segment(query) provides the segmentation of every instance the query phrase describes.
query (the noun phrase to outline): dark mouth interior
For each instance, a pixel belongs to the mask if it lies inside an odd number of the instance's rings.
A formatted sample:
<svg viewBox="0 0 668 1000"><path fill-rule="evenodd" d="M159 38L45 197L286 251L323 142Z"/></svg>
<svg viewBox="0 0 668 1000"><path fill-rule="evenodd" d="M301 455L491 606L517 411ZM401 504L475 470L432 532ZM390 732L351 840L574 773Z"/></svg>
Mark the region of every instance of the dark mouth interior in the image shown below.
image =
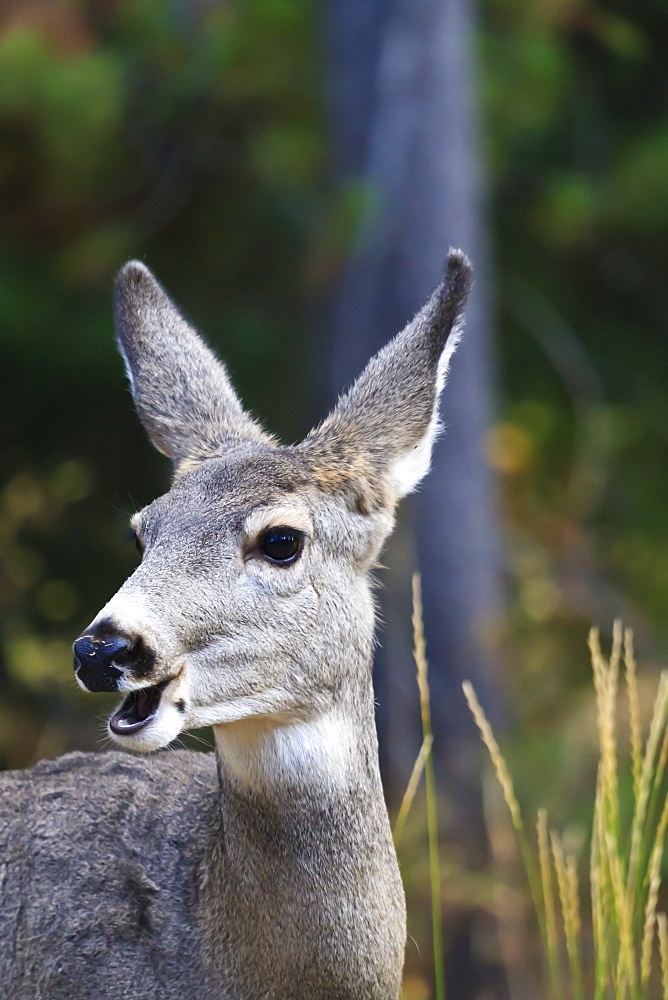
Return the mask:
<svg viewBox="0 0 668 1000"><path fill-rule="evenodd" d="M120 707L111 718L109 723L111 731L118 735L126 735L137 732L149 724L155 716L158 708L162 692L169 682L169 678L156 685L130 692Z"/></svg>

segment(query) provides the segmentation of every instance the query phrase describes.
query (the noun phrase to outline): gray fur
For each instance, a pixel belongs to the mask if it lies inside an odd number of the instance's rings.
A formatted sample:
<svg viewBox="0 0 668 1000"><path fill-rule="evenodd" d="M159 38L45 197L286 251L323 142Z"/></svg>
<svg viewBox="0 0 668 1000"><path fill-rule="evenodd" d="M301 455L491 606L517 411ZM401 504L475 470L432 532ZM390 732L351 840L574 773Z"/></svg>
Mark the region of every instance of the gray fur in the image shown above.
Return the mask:
<svg viewBox="0 0 668 1000"><path fill-rule="evenodd" d="M165 681L155 720L138 733L115 738L126 748L145 751L166 745L186 727L214 725L216 755L169 752L139 759L120 754L74 754L0 777L0 996L10 1000L140 1000L397 1000L406 938L403 894L378 770L371 669L373 612L369 572L392 525L395 502L427 468L448 333L460 322L470 269L463 255L452 252L446 281L413 323L377 356L323 426L295 448L275 445L242 411L222 367L179 315L158 284L140 264L121 271L117 304L119 331L139 412L152 438L178 465L171 490L132 520L146 547L141 564L92 624L139 637L155 654L148 677L126 662L118 686L123 693ZM299 527L306 535L302 555L292 566L273 566L259 555L258 538L271 515L271 523ZM395 472L408 455L410 472Z"/></svg>
<svg viewBox="0 0 668 1000"><path fill-rule="evenodd" d="M328 445L344 459L353 460L356 451L366 453L375 467L381 471L388 461L411 449L426 431L438 399L437 385L439 366L447 340L451 349L457 344L463 320L463 309L470 288L471 270L466 258L458 252L451 252L443 280L414 320L373 358L351 388L342 396L331 415L307 437L307 446ZM347 455L341 445L349 446Z"/></svg>
<svg viewBox="0 0 668 1000"><path fill-rule="evenodd" d="M308 436L302 447L310 454L319 455L331 469L337 468L346 478L349 470L355 470L357 498L373 506L390 504L417 484L392 482L387 474L394 462L410 459L412 452L426 445L424 460L429 460L434 439L439 430L438 419L439 396L445 382L451 357L459 341L463 325L463 311L471 282L471 266L462 252L450 251L444 279L412 322L374 357L325 421ZM426 470L420 468L420 479Z"/></svg>
<svg viewBox="0 0 668 1000"><path fill-rule="evenodd" d="M177 464L187 457L202 460L220 454L232 445L244 442L268 443L272 440L243 410L231 385L224 366L180 314L162 287L148 269L138 261L131 261L120 271L115 284L114 305L118 346L123 359L139 416L155 446Z"/></svg>

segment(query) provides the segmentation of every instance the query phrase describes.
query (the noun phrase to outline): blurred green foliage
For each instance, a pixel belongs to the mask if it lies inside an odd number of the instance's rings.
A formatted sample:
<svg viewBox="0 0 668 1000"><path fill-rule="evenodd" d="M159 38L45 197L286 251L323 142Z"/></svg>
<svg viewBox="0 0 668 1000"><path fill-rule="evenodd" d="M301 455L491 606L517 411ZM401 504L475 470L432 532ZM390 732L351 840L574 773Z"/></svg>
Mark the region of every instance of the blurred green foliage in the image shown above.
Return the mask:
<svg viewBox="0 0 668 1000"><path fill-rule="evenodd" d="M609 630L613 616L621 614L634 628L643 654L665 654L668 633L662 621L668 597L668 536L663 498L666 481L668 403L666 326L668 306L664 248L668 224L667 119L665 102L668 68L664 57L668 11L662 3L594 3L581 0L490 0L484 5L480 41L484 142L489 174L498 325L502 421L489 438L489 458L502 476L512 594L509 622L514 651L510 679L515 705L537 722L569 708L573 691L589 674L583 638L591 621Z"/></svg>
<svg viewBox="0 0 668 1000"><path fill-rule="evenodd" d="M0 766L21 766L40 756L75 746L95 746L103 704L78 693L72 680L69 644L133 567L132 547L122 540L128 513L168 486L168 464L150 450L134 416L113 341L110 293L114 272L130 256L146 259L182 306L224 354L247 402L290 439L304 427L303 317L307 301L350 224L325 191L320 85L313 5L280 0L198 5L157 1L82 2L18 0L0 8L0 345L3 379L0 465L4 487L0 504L2 647L0 719Z"/></svg>

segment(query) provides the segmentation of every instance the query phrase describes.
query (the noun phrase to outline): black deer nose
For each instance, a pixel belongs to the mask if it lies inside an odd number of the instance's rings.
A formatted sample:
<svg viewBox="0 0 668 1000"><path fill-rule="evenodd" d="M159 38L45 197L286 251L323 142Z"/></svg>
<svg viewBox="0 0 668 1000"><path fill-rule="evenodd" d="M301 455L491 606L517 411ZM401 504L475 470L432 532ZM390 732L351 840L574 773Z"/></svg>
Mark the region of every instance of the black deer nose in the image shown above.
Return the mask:
<svg viewBox="0 0 668 1000"><path fill-rule="evenodd" d="M123 672L120 666L132 656L132 643L129 637L120 634L91 632L81 636L74 642L74 670L81 683L89 690L95 692L116 691Z"/></svg>

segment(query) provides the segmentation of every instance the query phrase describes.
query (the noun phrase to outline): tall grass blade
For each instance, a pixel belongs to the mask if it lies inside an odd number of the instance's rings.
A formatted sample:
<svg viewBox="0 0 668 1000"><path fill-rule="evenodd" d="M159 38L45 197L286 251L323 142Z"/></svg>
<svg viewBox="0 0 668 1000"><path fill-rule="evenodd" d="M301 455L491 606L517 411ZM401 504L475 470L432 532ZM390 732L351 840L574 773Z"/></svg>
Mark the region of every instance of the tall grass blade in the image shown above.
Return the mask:
<svg viewBox="0 0 668 1000"><path fill-rule="evenodd" d="M513 782L492 730L470 684L464 683L464 692L496 772L525 864L530 891L538 917L553 994L563 1000L565 981L567 997L578 1000L650 1000L654 951L658 945L664 1000L668 1000L668 919L657 911L661 885L661 868L668 825L668 796L665 789L668 766L668 671L661 674L644 749L637 671L631 632L615 622L610 660L602 654L597 630L592 629L589 638L595 694L599 757L589 860L589 869L593 955L587 947L580 909L580 888L575 855L565 853L562 839L556 832L548 833L547 814L543 808L537 813L538 879L533 854L530 850ZM633 809L628 821L620 808L620 762L618 754L617 711L622 653L625 667L630 741L630 781L633 791ZM563 928L569 967L562 966L559 923ZM556 877L557 895L554 890L553 873Z"/></svg>
<svg viewBox="0 0 668 1000"><path fill-rule="evenodd" d="M615 719L618 686L620 631L617 627L613 633L613 649L609 664L604 658L600 648L599 631L592 628L589 635L589 641L597 704L597 718L602 786L605 808L605 827L618 844L620 838L617 745Z"/></svg>
<svg viewBox="0 0 668 1000"><path fill-rule="evenodd" d="M657 841L651 860L649 879L649 885L646 904L641 953L640 975L641 985L646 986L650 982L652 949L654 939L654 929L656 921L656 913L660 884L660 870L663 851L663 841Z"/></svg>
<svg viewBox="0 0 668 1000"><path fill-rule="evenodd" d="M628 900L631 906L635 894L641 856L642 835L645 828L646 815L651 791L655 781L655 765L659 743L665 729L668 712L668 675L664 672L661 676L643 762L640 781L639 792L632 823L627 889Z"/></svg>
<svg viewBox="0 0 668 1000"><path fill-rule="evenodd" d="M659 942L659 948L663 994L664 1000L668 1000L668 920L664 914L660 913L657 917L657 931Z"/></svg>
<svg viewBox="0 0 668 1000"><path fill-rule="evenodd" d="M603 655L597 630L592 629L589 638L595 693L599 757L589 861L592 939L593 946L591 977L582 960L590 953L584 944L576 857L566 853L558 833L548 834L547 813L539 809L537 826L538 872L527 839L512 779L488 721L470 684L463 685L468 704L487 748L511 816L511 820L525 864L530 889L542 935L553 995L563 1000L564 970L560 961L559 922L562 926L568 960L567 995L577 1000L592 996L594 1000L650 1000L653 951L658 941L664 1000L668 1000L668 922L665 915L657 912L665 838L668 831L668 797L665 786L668 763L668 671L661 675L644 749L637 672L631 632L615 622L610 660ZM620 808L620 763L618 755L617 710L622 654L625 668L630 740L630 779L633 791L633 811L627 823ZM556 876L557 896L554 890L553 871Z"/></svg>
<svg viewBox="0 0 668 1000"><path fill-rule="evenodd" d="M580 926L577 877L573 859L566 860L560 838L553 831L550 839L560 901L574 1000L582 1000L582 976L579 939L580 935Z"/></svg>
<svg viewBox="0 0 668 1000"><path fill-rule="evenodd" d="M559 958L556 911L548 835L547 814L546 809L540 809L538 813L537 828L538 856L541 876L542 898L543 909L545 916L545 926L548 966L553 990L558 999L563 996Z"/></svg>
<svg viewBox="0 0 668 1000"><path fill-rule="evenodd" d="M642 768L642 738L636 664L634 652L632 630L627 628L624 633L624 653L625 671L629 709L629 720L634 799L637 804L639 796Z"/></svg>
<svg viewBox="0 0 668 1000"><path fill-rule="evenodd" d="M403 836L406 822L414 801L425 766L428 757L431 752L433 741L433 736L429 734L424 738L410 776L394 825L393 836L395 848L398 846Z"/></svg>
<svg viewBox="0 0 668 1000"><path fill-rule="evenodd" d="M501 753L489 722L470 682L465 681L462 686L467 701L484 743L487 748L503 793L504 799L509 810L513 827L515 831L526 873L532 900L539 924L544 946L547 952L547 935L545 919L542 903L541 880L525 829L514 787L506 762Z"/></svg>
<svg viewBox="0 0 668 1000"><path fill-rule="evenodd" d="M432 931L436 1000L445 1000L446 993L443 946L441 899L441 887L437 801L432 753L426 752L424 766L430 873L432 918ZM414 651L420 700L423 744L428 741L430 747L433 740L428 679L428 672L423 624L420 576L416 573L413 577L413 617Z"/></svg>

